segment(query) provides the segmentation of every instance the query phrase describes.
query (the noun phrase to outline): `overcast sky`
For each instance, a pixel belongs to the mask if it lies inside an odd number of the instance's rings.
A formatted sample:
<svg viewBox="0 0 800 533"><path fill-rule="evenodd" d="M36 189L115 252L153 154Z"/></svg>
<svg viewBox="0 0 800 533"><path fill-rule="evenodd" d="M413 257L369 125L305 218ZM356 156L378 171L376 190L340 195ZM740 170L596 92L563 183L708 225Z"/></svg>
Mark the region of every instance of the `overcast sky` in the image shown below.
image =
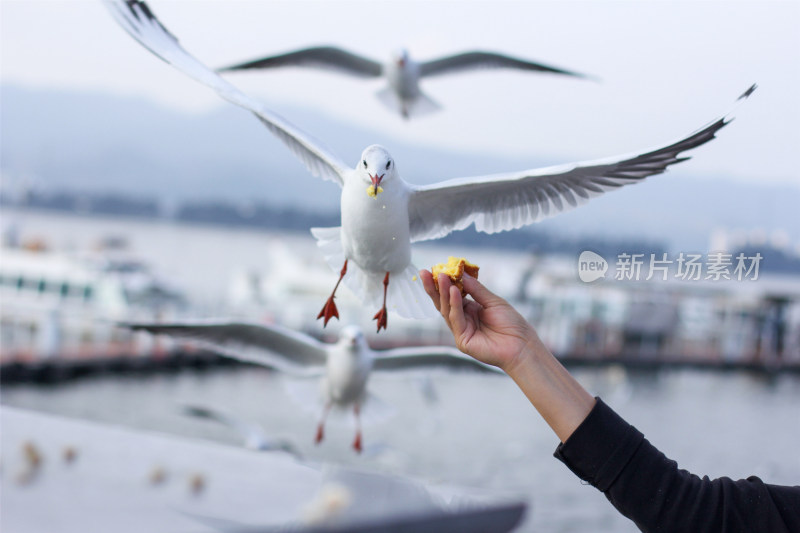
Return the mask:
<svg viewBox="0 0 800 533"><path fill-rule="evenodd" d="M728 110L741 92L756 81L760 90L736 111L737 120L719 134L719 139L695 152L693 161L674 171L760 182L799 184L796 159L800 145L798 91L800 84L800 2L674 2L597 1L593 2L301 2L151 0L150 6L188 51L210 65L217 66L316 44L334 44L382 61L401 46L422 60L471 48L500 51L601 77L601 84L564 77L511 72L485 71L425 81L422 89L443 106L442 112L407 123L387 110L373 96L382 83L346 77L328 72L297 69L230 75L229 80L281 111L281 105L300 104L420 143L522 156L532 153L556 163L617 155L656 146L690 133ZM2 0L2 82L30 87L76 89L138 95L195 113L226 105L215 94L152 56L115 24L99 1ZM359 154L340 154L354 164Z"/></svg>

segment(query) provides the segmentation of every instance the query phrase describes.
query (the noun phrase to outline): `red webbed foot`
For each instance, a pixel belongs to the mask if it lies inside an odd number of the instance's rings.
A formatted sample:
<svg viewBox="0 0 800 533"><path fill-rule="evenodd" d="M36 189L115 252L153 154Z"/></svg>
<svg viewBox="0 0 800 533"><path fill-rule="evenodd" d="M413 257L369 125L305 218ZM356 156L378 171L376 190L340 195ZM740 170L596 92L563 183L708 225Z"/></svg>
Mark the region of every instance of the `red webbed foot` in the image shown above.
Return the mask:
<svg viewBox="0 0 800 533"><path fill-rule="evenodd" d="M386 329L387 325L388 314L386 308L384 307L377 312L373 318L373 320L377 320L377 332L380 332L381 328Z"/></svg>
<svg viewBox="0 0 800 533"><path fill-rule="evenodd" d="M317 319L324 318L324 322L323 326L325 327L330 319L334 317L339 319L338 310L334 302L333 296L331 296L326 302L319 314L318 313Z"/></svg>
<svg viewBox="0 0 800 533"><path fill-rule="evenodd" d="M386 305L387 291L389 283L390 272L386 272L383 282L383 304L382 309L377 312L373 319L378 321L377 326L377 332L380 332L381 328L386 329L387 325L387 312Z"/></svg>
<svg viewBox="0 0 800 533"><path fill-rule="evenodd" d="M323 327L327 326L328 321L333 317L339 318L338 310L334 302L335 295L339 285L347 271L348 260L345 261L341 270L339 278L333 290L331 295L328 299L316 319L324 318L324 322Z"/></svg>

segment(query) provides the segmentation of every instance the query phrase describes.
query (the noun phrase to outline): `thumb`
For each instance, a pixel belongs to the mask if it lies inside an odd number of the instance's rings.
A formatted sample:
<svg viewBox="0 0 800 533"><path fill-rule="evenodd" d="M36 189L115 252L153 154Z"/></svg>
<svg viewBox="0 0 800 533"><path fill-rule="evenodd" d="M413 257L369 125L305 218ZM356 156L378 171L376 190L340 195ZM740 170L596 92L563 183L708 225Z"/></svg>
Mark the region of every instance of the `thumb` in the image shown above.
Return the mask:
<svg viewBox="0 0 800 533"><path fill-rule="evenodd" d="M473 299L484 307L489 307L507 303L504 299L493 293L482 284L475 278L465 273L461 279L466 293L473 297Z"/></svg>

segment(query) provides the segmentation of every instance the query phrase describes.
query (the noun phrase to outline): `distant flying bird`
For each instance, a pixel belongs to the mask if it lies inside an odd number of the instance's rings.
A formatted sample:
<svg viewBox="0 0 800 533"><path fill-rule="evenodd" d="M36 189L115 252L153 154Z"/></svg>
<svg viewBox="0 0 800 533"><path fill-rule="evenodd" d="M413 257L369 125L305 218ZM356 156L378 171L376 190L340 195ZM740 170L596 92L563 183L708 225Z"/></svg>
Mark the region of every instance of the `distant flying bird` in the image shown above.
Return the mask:
<svg viewBox="0 0 800 533"><path fill-rule="evenodd" d="M283 451L290 454L298 459L302 457L296 446L291 441L281 438L273 438L267 435L263 428L257 424L246 421L236 416L208 407L192 405L187 405L183 407L184 414L195 418L215 421L232 429L242 438L244 447L256 451Z"/></svg>
<svg viewBox="0 0 800 533"><path fill-rule="evenodd" d="M519 228L578 206L603 193L665 171L669 165L688 159L681 153L710 141L729 122L726 115L681 140L653 150L600 160L532 170L450 180L426 186L408 184L399 175L396 162L385 148L374 144L365 149L355 167L351 168L322 144L242 92L186 52L154 16L146 4L136 0L106 0L111 12L131 35L148 49L189 76L212 88L223 98L254 113L306 166L312 174L341 185L341 227L311 229L326 260L334 271L339 271L339 279L317 318L323 318L325 324L339 313L333 299L342 280L363 301L380 308L374 317L378 331L387 325L387 300L399 315L411 318L425 318L437 315L417 277L418 270L411 262L411 243L438 238L474 224L476 230L491 233Z"/></svg>
<svg viewBox="0 0 800 533"><path fill-rule="evenodd" d="M317 428L315 443L322 442L324 435L324 424L331 407L347 408L352 407L357 423L356 435L352 445L357 452L362 452L362 437L360 425L360 410L367 396L367 382L372 370L398 370L431 367L465 368L478 371L501 372L496 368L484 364L451 347L444 346L399 348L377 351L372 351L358 326L348 326L342 329L338 342L334 344L323 343L305 334L274 325L264 325L230 322L205 322L167 324L149 323L121 323L121 327L189 339L204 347L228 357L265 366L298 377L321 377L321 392L325 405L323 414Z"/></svg>
<svg viewBox="0 0 800 533"><path fill-rule="evenodd" d="M411 59L405 49L398 51L384 64L336 47L326 46L307 48L224 67L219 72L299 66L325 69L363 78L385 78L389 85L377 93L382 103L407 119L413 115L420 115L437 110L440 106L421 91L419 85L420 79L475 70L503 68L563 75L587 79L586 75L535 62L524 60L498 53L482 51L471 51L422 62Z"/></svg>

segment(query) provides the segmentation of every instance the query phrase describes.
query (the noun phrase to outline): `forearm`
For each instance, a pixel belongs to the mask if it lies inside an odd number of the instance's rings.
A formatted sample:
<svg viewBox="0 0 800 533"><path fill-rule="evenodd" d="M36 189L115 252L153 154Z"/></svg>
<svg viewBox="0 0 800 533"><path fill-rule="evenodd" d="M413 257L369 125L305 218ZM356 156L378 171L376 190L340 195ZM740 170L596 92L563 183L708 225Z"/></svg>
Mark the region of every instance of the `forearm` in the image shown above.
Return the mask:
<svg viewBox="0 0 800 533"><path fill-rule="evenodd" d="M595 399L584 389L543 344L535 334L517 358L504 369L515 382L562 442L565 442L586 417L595 405Z"/></svg>
<svg viewBox="0 0 800 533"><path fill-rule="evenodd" d="M759 531L781 533L800 530L800 487L780 487L765 484L758 478L734 481L728 478L711 479L700 478L680 468L646 440L642 434L601 401L597 400L595 407L567 441L557 447L555 456L581 479L603 492L614 506L625 516L633 520L642 531L692 531L699 532L742 531Z"/></svg>

